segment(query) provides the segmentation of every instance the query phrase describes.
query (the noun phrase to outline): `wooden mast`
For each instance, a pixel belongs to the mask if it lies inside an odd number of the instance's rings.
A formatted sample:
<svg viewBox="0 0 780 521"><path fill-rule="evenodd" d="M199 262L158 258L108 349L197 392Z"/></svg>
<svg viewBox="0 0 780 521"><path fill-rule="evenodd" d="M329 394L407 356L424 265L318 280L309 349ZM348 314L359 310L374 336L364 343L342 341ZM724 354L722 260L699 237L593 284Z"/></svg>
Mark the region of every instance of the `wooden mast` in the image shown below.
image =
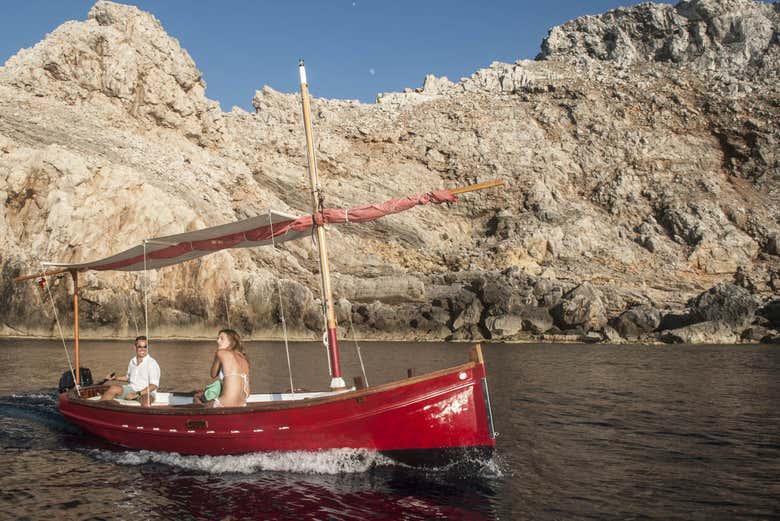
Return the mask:
<svg viewBox="0 0 780 521"><path fill-rule="evenodd" d="M78 270L70 270L73 280L74 288L73 299L74 321L74 340L75 362L75 382L78 386L81 384L80 379L80 362L79 339L79 291Z"/></svg>
<svg viewBox="0 0 780 521"><path fill-rule="evenodd" d="M338 347L336 314L333 300L330 277L327 246L324 224L317 223L316 215L324 210L322 206L322 192L318 180L312 133L310 114L310 103L304 61L300 60L299 65L301 96L305 131L313 213L315 217L313 224L316 230L323 295L325 303L328 345L332 377L330 385L331 389L340 389L345 387L345 383L341 375Z"/></svg>

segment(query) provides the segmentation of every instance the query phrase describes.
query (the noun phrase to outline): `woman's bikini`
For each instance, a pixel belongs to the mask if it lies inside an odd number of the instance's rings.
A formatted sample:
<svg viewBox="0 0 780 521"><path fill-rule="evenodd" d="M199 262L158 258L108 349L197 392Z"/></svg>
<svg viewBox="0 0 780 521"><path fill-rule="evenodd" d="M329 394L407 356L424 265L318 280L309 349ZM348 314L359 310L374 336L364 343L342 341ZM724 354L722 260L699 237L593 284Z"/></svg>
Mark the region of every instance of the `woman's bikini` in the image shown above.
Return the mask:
<svg viewBox="0 0 780 521"><path fill-rule="evenodd" d="M250 397L250 392L248 378L248 373L232 373L222 374L222 370L220 368L221 380L233 376L237 376L242 378L242 382L243 390L245 395L244 404L239 405L243 407L246 406L246 400ZM223 407L223 404L219 400L219 396L213 400L212 406L215 408ZM245 360L247 359L242 356Z"/></svg>

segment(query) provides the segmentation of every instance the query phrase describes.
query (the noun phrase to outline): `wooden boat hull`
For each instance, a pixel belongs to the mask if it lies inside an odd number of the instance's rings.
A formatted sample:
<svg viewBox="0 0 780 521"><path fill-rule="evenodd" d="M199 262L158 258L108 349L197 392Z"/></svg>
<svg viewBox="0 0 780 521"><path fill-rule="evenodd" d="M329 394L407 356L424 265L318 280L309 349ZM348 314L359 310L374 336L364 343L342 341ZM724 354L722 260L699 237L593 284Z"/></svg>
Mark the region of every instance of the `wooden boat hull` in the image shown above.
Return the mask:
<svg viewBox="0 0 780 521"><path fill-rule="evenodd" d="M193 405L140 408L84 399L99 392L99 387L83 388L81 398L72 390L60 395L60 411L70 421L96 436L123 447L197 455L223 455L267 451L312 451L342 448L366 449L383 452L396 459L412 464L435 465L472 453L484 456L492 451L495 441L484 364L477 347L470 363L427 375L323 398L251 404L238 408L211 409Z"/></svg>

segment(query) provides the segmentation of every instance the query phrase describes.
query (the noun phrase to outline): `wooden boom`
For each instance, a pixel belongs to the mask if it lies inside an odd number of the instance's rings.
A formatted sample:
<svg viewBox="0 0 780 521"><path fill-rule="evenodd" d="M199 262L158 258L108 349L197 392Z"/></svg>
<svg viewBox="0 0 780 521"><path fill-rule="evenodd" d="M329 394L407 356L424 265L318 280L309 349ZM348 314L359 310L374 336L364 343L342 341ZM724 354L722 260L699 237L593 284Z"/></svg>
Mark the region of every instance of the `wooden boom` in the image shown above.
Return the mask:
<svg viewBox="0 0 780 521"><path fill-rule="evenodd" d="M74 271L70 268L65 268L61 269L57 269L28 275L20 276L13 278L14 282L19 282L39 277L43 277L60 274L72 271Z"/></svg>
<svg viewBox="0 0 780 521"><path fill-rule="evenodd" d="M504 180L500 179L493 180L475 184L449 190L453 194L459 194L474 191L500 186L505 184Z"/></svg>

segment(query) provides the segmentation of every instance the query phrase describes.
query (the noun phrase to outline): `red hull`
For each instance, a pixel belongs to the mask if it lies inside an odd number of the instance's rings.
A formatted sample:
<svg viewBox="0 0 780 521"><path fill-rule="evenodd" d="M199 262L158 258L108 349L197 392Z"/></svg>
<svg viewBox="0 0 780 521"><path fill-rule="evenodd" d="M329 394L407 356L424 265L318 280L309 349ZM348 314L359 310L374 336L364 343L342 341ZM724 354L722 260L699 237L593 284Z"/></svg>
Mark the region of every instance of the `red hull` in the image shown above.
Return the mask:
<svg viewBox="0 0 780 521"><path fill-rule="evenodd" d="M60 410L65 417L85 430L112 443L131 448L199 455L220 455L267 451L321 450L339 448L369 449L383 452L413 455L421 451L444 449L443 453L452 454L454 449L490 451L495 444L484 366L477 347L475 360L467 364L428 375L329 397L295 401L250 404L242 408L208 409L192 405L145 408L121 406L113 402L97 402L80 398L72 391L60 395Z"/></svg>

